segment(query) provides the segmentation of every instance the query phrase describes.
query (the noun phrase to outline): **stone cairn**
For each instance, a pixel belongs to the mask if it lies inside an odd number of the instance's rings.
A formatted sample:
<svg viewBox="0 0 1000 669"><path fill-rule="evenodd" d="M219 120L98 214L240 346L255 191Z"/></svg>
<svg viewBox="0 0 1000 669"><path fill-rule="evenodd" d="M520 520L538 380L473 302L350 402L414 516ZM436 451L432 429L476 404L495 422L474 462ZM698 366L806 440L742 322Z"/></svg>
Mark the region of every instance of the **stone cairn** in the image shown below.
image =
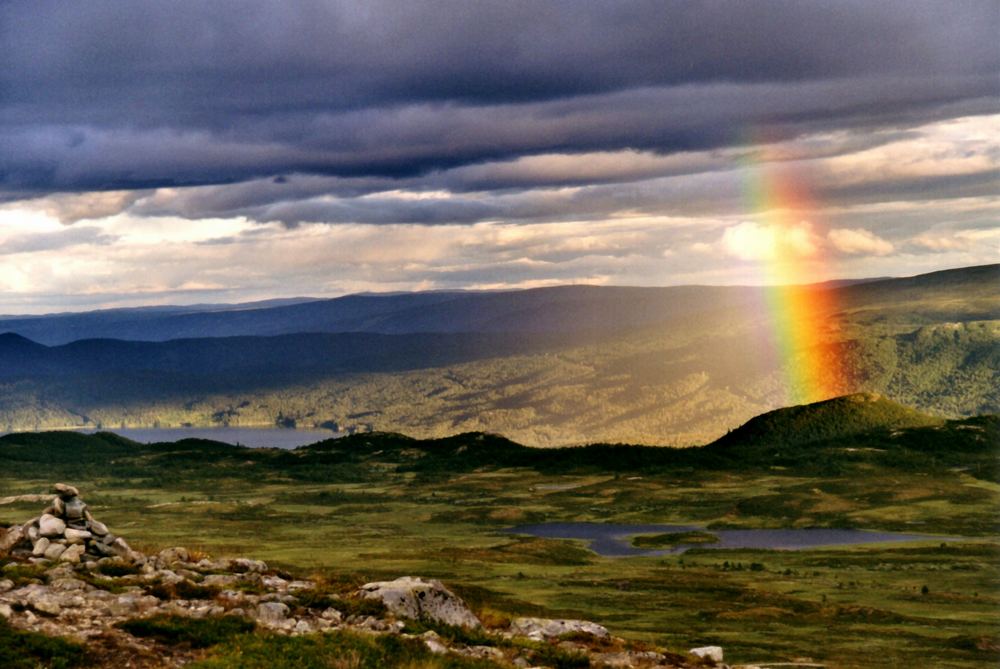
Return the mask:
<svg viewBox="0 0 1000 669"><path fill-rule="evenodd" d="M0 619L15 627L53 636L69 636L83 642L99 636L103 648L126 648L130 666L178 666L192 659L188 648L158 645L129 634L115 625L127 620L162 615L196 618L245 617L272 633L293 635L316 634L342 629L365 634L393 634L421 640L432 653L488 660L515 667L538 666L539 654L524 643L472 645L439 636L434 630L407 634L405 619L465 627L499 640L520 638L587 655L592 665L638 669L688 669L712 666L724 667L721 647L692 648L689 659L669 652L630 647L627 641L612 636L606 628L591 621L517 618L505 629L487 629L467 605L439 581L412 577L366 584L352 594L324 591L318 581L296 580L258 560L200 557L181 547L168 548L150 556L134 550L93 517L74 486L60 483L52 488L56 496L41 516L0 531ZM8 570L28 561L41 567L34 576L8 577ZM385 609L381 613L355 611L359 600L377 600ZM87 579L82 573L100 571L100 579ZM108 565L127 568L101 572Z"/></svg>
<svg viewBox="0 0 1000 669"><path fill-rule="evenodd" d="M56 495L40 517L32 519L19 528L14 528L12 537L9 530L6 542L10 545L10 554L15 557L26 557L32 562L62 562L74 564L109 557L116 557L132 560L138 555L123 539L112 534L104 523L96 520L74 486L58 482L51 491Z"/></svg>

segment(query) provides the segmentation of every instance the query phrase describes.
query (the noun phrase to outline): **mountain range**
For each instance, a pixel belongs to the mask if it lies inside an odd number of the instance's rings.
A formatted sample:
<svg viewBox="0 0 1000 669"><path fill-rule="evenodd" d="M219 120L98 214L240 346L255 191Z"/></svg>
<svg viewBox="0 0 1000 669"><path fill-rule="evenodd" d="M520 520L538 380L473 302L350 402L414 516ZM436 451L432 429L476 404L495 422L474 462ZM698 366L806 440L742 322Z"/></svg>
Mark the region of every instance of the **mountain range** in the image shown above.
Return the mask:
<svg viewBox="0 0 1000 669"><path fill-rule="evenodd" d="M437 292L350 296L328 300L301 298L264 303L130 309L0 319L0 427L23 429L69 426L267 425L330 426L401 431L425 438L472 430L498 432L534 446L606 440L678 445L709 442L753 416L792 403L783 389L782 367L798 360L777 360L769 343L775 337L765 295L759 288L692 286L660 288L564 286L507 292ZM839 384L846 391L872 391L937 415L951 417L1000 412L1000 264L900 278L816 285L811 290L828 292L830 309L821 315L824 336L836 343L846 363Z"/></svg>

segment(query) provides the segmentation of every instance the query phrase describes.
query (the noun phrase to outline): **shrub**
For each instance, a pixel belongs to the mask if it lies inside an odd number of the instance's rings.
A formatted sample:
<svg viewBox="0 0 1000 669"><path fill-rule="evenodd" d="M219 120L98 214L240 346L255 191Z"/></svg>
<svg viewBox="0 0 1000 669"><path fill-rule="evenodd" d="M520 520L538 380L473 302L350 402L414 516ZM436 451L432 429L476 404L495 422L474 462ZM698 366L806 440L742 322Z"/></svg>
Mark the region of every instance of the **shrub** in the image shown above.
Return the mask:
<svg viewBox="0 0 1000 669"><path fill-rule="evenodd" d="M169 645L184 644L194 648L206 648L254 631L255 623L249 619L231 616L197 619L173 615L157 615L149 618L124 621L116 626L136 637L153 638Z"/></svg>
<svg viewBox="0 0 1000 669"><path fill-rule="evenodd" d="M0 667L7 669L70 669L74 667L83 667L89 664L86 649L81 645L60 638L14 629L4 618L0 617Z"/></svg>
<svg viewBox="0 0 1000 669"><path fill-rule="evenodd" d="M253 635L235 638L228 643L212 650L213 656L188 666L192 669L326 669L332 667L349 667L356 669L497 669L497 665L491 662L452 656L433 655L420 640L403 638L391 635L371 636L341 631L326 634L295 637Z"/></svg>

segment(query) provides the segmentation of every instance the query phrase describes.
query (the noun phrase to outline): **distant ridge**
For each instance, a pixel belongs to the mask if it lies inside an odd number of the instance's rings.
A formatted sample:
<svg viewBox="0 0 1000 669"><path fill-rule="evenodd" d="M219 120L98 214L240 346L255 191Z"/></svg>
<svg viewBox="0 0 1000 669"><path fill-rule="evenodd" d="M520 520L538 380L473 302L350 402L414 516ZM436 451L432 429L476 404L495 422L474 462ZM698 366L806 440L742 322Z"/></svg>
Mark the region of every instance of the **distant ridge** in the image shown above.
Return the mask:
<svg viewBox="0 0 1000 669"><path fill-rule="evenodd" d="M944 420L904 406L873 393L856 393L810 404L782 408L759 415L709 445L712 448L749 447L761 445L790 446L835 439L842 439L867 433L873 430L921 427L944 424Z"/></svg>
<svg viewBox="0 0 1000 669"><path fill-rule="evenodd" d="M270 336L303 333L338 333L359 332L388 335L427 333L524 333L615 332L699 318L705 313L746 305L761 289L744 286L698 286L644 287L568 285L522 290L486 291L442 291L352 295L331 299L295 298L231 305L196 305L185 307L146 307L39 316L0 317L0 332L12 331L44 345L55 346L83 339L114 339L143 341L244 336ZM825 282L816 286L838 291L846 303L892 303L913 296L960 290L971 297L1000 284L1000 264L949 270L900 279L869 279ZM1000 318L993 290L982 303L981 319Z"/></svg>

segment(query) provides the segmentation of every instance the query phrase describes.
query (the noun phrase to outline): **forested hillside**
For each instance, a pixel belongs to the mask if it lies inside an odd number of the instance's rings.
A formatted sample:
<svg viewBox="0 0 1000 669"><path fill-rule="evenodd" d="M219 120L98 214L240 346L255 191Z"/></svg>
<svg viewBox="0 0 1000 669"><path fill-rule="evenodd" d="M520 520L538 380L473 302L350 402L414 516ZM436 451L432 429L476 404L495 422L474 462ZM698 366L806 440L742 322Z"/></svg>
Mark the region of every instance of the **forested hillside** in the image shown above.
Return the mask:
<svg viewBox="0 0 1000 669"><path fill-rule="evenodd" d="M588 288L496 294L423 294L428 301L412 328L424 328L435 313L441 318L441 332L321 334L191 339L156 343L91 340L50 348L11 334L0 338L0 425L13 430L63 426L291 425L390 430L427 438L465 431L497 432L531 445L557 445L601 440L684 446L711 441L755 415L795 402L785 394L782 366L774 353L772 323L760 294L746 289L632 289ZM1000 412L1000 265L852 285L820 288L835 293L834 310L824 316L824 335L835 344L846 362L839 384L845 392L870 391L943 417ZM798 350L789 364L802 364L809 351ZM501 313L509 322L507 332L497 326ZM459 305L476 303L475 312L463 313ZM486 331L458 332L471 323ZM313 308L312 302L277 309Z"/></svg>

